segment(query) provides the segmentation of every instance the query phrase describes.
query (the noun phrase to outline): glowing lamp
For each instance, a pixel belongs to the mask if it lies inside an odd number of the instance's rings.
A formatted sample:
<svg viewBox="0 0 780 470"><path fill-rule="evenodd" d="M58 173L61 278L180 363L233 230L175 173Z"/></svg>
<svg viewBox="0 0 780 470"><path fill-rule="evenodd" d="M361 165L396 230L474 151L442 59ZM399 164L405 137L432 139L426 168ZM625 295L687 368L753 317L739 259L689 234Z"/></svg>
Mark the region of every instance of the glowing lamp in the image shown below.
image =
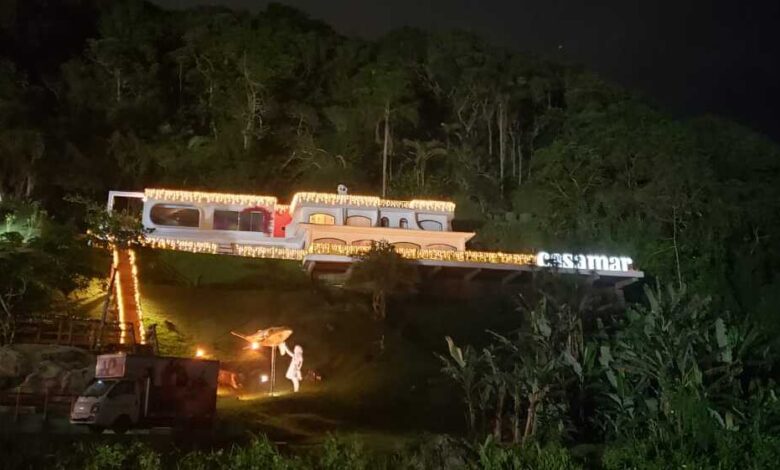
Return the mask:
<svg viewBox="0 0 780 470"><path fill-rule="evenodd" d="M251 349L254 350L259 350L260 346L260 343L258 342L252 342L251 345Z"/></svg>
<svg viewBox="0 0 780 470"><path fill-rule="evenodd" d="M205 352L204 349L200 348L197 348L195 355L196 358L202 358L205 356Z"/></svg>
<svg viewBox="0 0 780 470"><path fill-rule="evenodd" d="M265 383L268 382L269 378L269 376L265 374L262 374L260 377L260 381L261 383Z"/></svg>

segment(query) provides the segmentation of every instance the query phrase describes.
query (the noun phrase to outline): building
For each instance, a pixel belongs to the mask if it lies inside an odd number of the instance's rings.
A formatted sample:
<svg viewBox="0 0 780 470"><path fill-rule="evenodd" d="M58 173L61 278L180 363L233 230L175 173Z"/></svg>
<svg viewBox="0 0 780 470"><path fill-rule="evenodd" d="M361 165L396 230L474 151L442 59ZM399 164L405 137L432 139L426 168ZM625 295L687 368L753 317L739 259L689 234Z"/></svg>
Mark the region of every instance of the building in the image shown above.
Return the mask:
<svg viewBox="0 0 780 470"><path fill-rule="evenodd" d="M146 236L146 243L153 247L197 252L255 257L299 260L309 273L346 272L355 260L355 256L367 250L373 242L386 241L394 245L400 254L418 265L428 279L435 276L471 281L478 279L510 283L538 270L551 269L564 273L594 276L607 285L624 285L644 275L635 269L631 257L596 254L540 253L530 254L472 251L466 246L475 233L452 231L455 203L445 201L415 200L404 201L346 194L346 187L336 193L301 192L294 195L289 205L279 203L275 197L266 196L158 189L147 189L143 192L110 191L107 209L112 210L118 198L140 199L143 203L142 222L152 232Z"/></svg>

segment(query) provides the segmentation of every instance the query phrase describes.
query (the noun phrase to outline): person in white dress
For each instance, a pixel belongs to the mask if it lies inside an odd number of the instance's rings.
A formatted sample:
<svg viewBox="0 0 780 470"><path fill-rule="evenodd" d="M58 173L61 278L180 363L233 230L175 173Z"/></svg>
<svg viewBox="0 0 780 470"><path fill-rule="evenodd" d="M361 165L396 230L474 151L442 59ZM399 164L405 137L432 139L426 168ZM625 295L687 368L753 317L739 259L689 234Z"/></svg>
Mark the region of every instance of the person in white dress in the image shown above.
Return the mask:
<svg viewBox="0 0 780 470"><path fill-rule="evenodd" d="M288 354L293 357L292 358L289 366L285 375L287 379L292 381L294 392L298 392L302 378L301 370L303 361L303 348L299 345L295 346L292 352L289 349L284 342L279 345L281 355Z"/></svg>

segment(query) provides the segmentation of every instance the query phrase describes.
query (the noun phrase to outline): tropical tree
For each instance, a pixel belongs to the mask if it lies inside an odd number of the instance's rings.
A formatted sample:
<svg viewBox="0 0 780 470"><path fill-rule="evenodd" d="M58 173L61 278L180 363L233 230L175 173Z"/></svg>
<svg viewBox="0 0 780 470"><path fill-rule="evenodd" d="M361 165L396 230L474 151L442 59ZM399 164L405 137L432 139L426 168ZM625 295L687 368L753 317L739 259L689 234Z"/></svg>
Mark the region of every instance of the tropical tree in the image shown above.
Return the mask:
<svg viewBox="0 0 780 470"><path fill-rule="evenodd" d="M407 261L396 251L394 246L385 241L373 242L370 250L360 256L352 271L348 284L353 287L370 291L372 298L372 308L377 320L384 321L387 315L387 305L388 297L399 294L412 292L418 280L417 269Z"/></svg>
<svg viewBox="0 0 780 470"><path fill-rule="evenodd" d="M645 288L647 304L632 307L601 344L599 357L605 376L611 388L604 396L603 425L609 434L635 436L651 432L655 437L666 439L681 433L701 439L711 438L714 432L734 431L752 422L756 413L765 414L773 408L776 414L777 406L763 400L760 409L750 408L756 401L744 397L758 396L773 386L767 379L773 361L765 338L752 322L735 321L732 316L714 311L709 299L690 294L685 288L668 287Z"/></svg>
<svg viewBox="0 0 780 470"><path fill-rule="evenodd" d="M466 422L469 433L474 433L476 429L476 402L478 394L481 374L480 370L483 364L479 354L474 349L469 346L461 348L456 345L451 337L445 337L448 348L448 356L437 354L443 365L442 372L448 376L460 386L462 395L462 399L466 407Z"/></svg>
<svg viewBox="0 0 780 470"><path fill-rule="evenodd" d="M447 151L438 140L423 141L404 139L403 141L408 150L414 168L415 178L419 191L425 191L425 186L426 166L431 159L439 157L443 157L447 155Z"/></svg>

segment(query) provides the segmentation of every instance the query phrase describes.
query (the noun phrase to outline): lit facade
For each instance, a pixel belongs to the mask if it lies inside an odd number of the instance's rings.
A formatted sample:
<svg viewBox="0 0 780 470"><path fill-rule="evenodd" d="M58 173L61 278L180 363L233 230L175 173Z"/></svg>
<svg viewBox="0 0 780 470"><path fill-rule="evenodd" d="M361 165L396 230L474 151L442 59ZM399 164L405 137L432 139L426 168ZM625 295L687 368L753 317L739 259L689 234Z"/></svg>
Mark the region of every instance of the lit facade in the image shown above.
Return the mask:
<svg viewBox="0 0 780 470"><path fill-rule="evenodd" d="M295 194L289 204L280 204L275 197L267 196L156 189L148 189L143 192L127 192L113 191L109 194L108 209L112 211L116 198L140 199L143 203L142 220L144 227L154 230L146 236L146 244L155 248L172 249L201 253L224 254L252 257L299 260L310 270L319 263L349 265L374 242L386 241L392 244L403 257L428 267L466 270L466 279L472 279L483 271L506 272L506 279L517 277L519 272L527 272L553 267L563 272L594 274L614 278L642 278L643 272L633 269L631 258L541 253L537 254L517 254L468 250L467 244L475 233L452 231L455 203L445 201L413 200L407 201L389 200L371 196L304 192ZM617 263L591 263L596 269L587 268L588 263L574 263L579 256L583 259L605 260L620 259Z"/></svg>
<svg viewBox="0 0 780 470"><path fill-rule="evenodd" d="M218 252L237 253L240 247L282 248L304 250L314 244L370 246L372 242L384 240L398 247L421 250L465 251L467 242L475 233L451 231L455 204L443 201L404 201L384 200L376 197L343 195L322 193L299 193L294 196L290 205L279 204L275 197L151 189L142 193L110 192L109 209L113 208L116 197L138 198L143 201L142 222L145 227L154 230L147 237L148 241L161 247L175 239L190 247L190 251L210 252L212 247Z"/></svg>

